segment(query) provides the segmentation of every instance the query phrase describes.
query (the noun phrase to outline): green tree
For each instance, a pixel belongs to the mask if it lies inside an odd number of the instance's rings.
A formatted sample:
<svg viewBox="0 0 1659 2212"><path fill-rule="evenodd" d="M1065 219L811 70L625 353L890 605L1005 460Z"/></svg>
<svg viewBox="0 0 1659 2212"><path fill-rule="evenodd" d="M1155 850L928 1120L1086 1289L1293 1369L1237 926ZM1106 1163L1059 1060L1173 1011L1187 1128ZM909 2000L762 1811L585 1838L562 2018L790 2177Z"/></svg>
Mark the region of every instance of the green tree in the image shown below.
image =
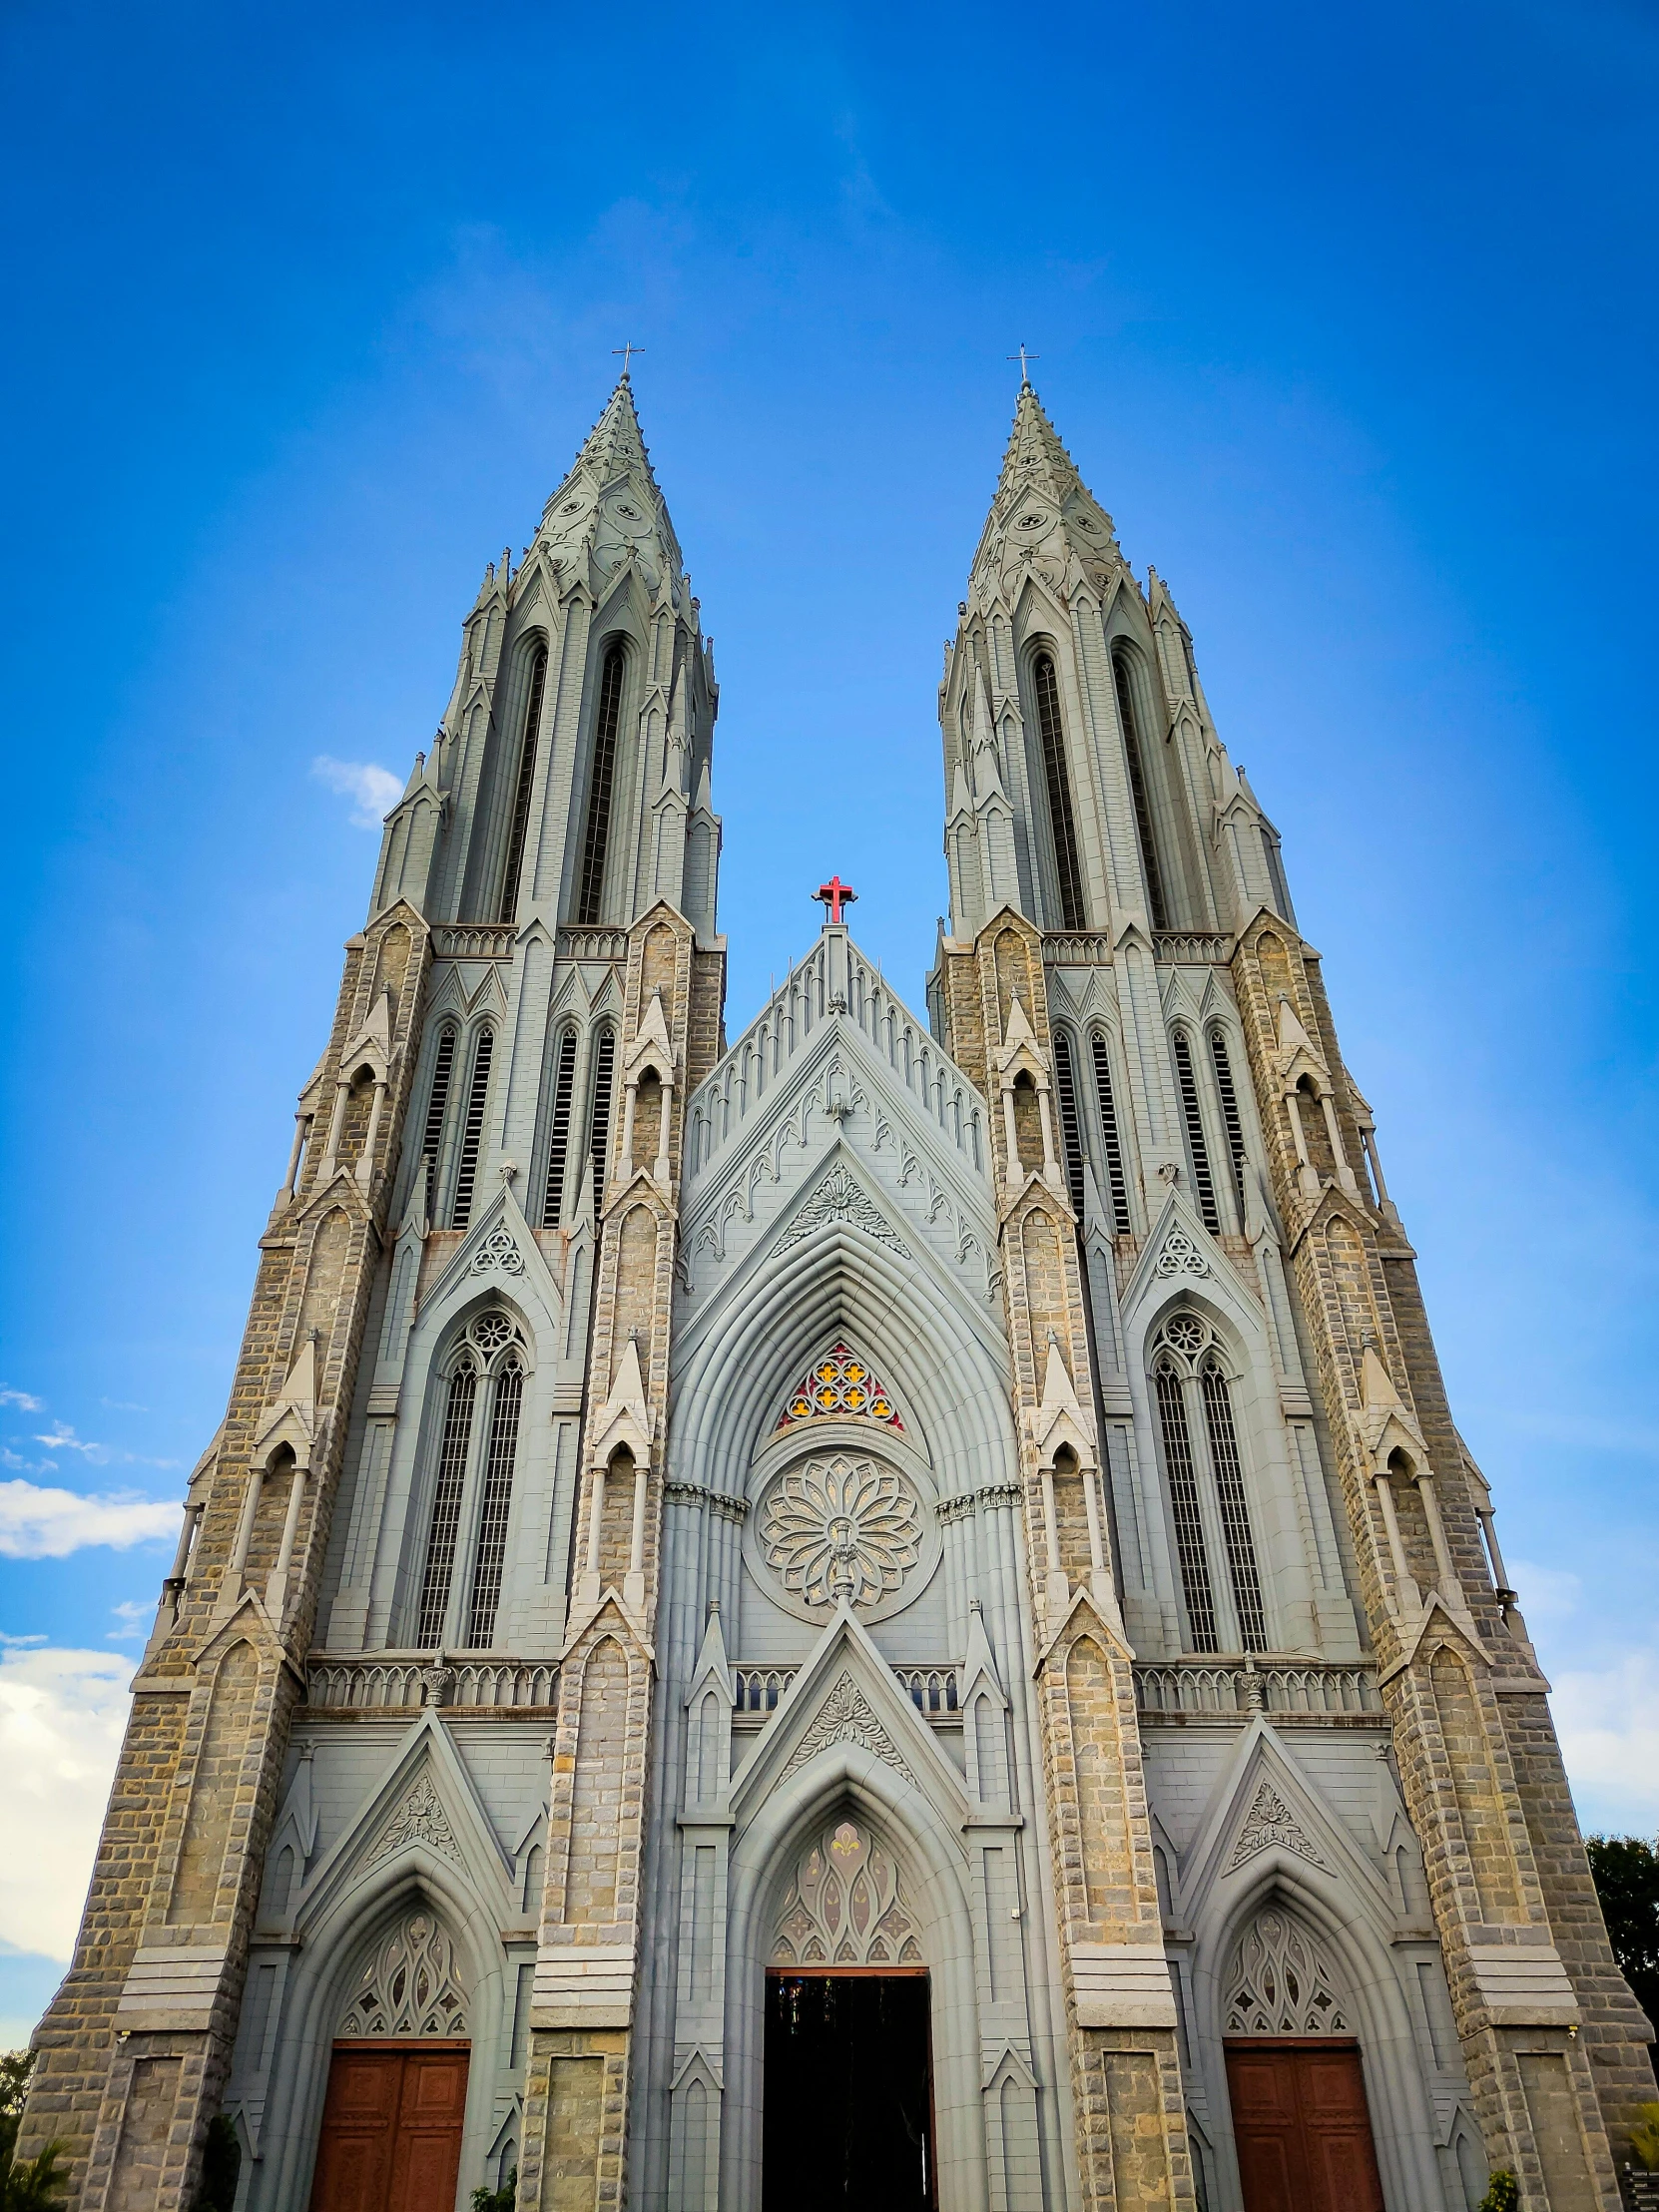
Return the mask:
<svg viewBox="0 0 1659 2212"><path fill-rule="evenodd" d="M194 2202L193 2212L233 2212L241 2166L241 2145L234 2120L221 2113L210 2120L204 2141L201 2184Z"/></svg>
<svg viewBox="0 0 1659 2212"><path fill-rule="evenodd" d="M9 2171L35 2055L31 2049L0 2053L0 2182Z"/></svg>
<svg viewBox="0 0 1659 2212"><path fill-rule="evenodd" d="M1586 1839L1586 1852L1615 1957L1649 2019L1659 2030L1659 1848L1642 1838L1593 1836Z"/></svg>
<svg viewBox="0 0 1659 2212"><path fill-rule="evenodd" d="M45 2146L33 2161L11 2159L0 2195L0 2207L5 2212L66 2212L68 2176L58 2170L65 2147L60 2141L53 2141Z"/></svg>

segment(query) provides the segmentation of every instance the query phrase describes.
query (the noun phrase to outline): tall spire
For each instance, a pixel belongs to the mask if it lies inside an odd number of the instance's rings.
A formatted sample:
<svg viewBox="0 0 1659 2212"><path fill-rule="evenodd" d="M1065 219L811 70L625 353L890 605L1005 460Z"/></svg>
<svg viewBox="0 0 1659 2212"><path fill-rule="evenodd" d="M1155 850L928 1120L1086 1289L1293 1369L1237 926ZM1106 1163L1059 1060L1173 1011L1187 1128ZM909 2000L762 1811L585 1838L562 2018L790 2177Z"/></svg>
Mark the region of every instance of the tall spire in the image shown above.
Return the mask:
<svg viewBox="0 0 1659 2212"><path fill-rule="evenodd" d="M679 544L644 441L628 371L620 374L601 414L579 450L568 473L546 503L537 532L537 543L562 562L586 552L597 562L596 588L633 551L653 590L666 577L677 606L689 602Z"/></svg>
<svg viewBox="0 0 1659 2212"><path fill-rule="evenodd" d="M972 568L972 583L980 585L993 575L1011 582L1011 573L1039 555L1063 564L1072 552L1086 563L1124 565L1111 517L1089 491L1042 406L1034 386L1027 379L1021 386L998 482Z"/></svg>

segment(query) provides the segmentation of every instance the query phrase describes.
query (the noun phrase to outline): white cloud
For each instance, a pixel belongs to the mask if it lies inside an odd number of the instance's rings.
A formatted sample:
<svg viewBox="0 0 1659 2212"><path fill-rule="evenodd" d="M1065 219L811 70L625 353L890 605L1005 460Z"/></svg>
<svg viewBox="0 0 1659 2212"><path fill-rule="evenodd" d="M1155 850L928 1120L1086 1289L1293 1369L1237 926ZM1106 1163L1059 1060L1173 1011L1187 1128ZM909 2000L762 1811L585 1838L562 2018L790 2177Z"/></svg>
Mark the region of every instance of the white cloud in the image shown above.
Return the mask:
<svg viewBox="0 0 1659 2212"><path fill-rule="evenodd" d="M1555 1621L1564 1619L1576 1612L1582 1589L1582 1577L1570 1571L1546 1568L1521 1559L1508 1561L1523 1614L1529 1624L1540 1620Z"/></svg>
<svg viewBox="0 0 1659 2212"><path fill-rule="evenodd" d="M1552 1708L1582 1827L1652 1835L1659 1830L1659 1649L1634 1650L1612 1667L1601 1670L1571 1670L1554 1673Z"/></svg>
<svg viewBox="0 0 1659 2212"><path fill-rule="evenodd" d="M32 1439L50 1449L69 1449L80 1453L97 1463L105 1463L110 1456L107 1447L97 1441L80 1439L71 1425L61 1422L54 1424L53 1432L37 1435Z"/></svg>
<svg viewBox="0 0 1659 2212"><path fill-rule="evenodd" d="M20 1479L0 1481L0 1556L21 1558L62 1557L91 1544L120 1548L177 1535L181 1508L179 1502L149 1499L133 1493L81 1494Z"/></svg>
<svg viewBox="0 0 1659 2212"><path fill-rule="evenodd" d="M383 818L402 796L403 782L392 773L374 764L340 762L327 755L313 758L311 773L330 790L353 799L352 824L367 829L379 829Z"/></svg>
<svg viewBox="0 0 1659 2212"><path fill-rule="evenodd" d="M9 1386L0 1386L0 1407L13 1406L25 1411L37 1411L43 1409L44 1401L29 1392Z"/></svg>
<svg viewBox="0 0 1659 2212"><path fill-rule="evenodd" d="M142 1638L147 1632L155 1611L154 1603L147 1604L142 1601L124 1601L112 1607L111 1612L123 1624L116 1630L106 1632L106 1640L124 1641Z"/></svg>
<svg viewBox="0 0 1659 2212"><path fill-rule="evenodd" d="M125 1655L56 1648L13 1650L0 1654L0 1769L7 1783L0 1795L0 1938L27 1951L66 1960L71 1953L128 1712L127 1689L135 1663Z"/></svg>

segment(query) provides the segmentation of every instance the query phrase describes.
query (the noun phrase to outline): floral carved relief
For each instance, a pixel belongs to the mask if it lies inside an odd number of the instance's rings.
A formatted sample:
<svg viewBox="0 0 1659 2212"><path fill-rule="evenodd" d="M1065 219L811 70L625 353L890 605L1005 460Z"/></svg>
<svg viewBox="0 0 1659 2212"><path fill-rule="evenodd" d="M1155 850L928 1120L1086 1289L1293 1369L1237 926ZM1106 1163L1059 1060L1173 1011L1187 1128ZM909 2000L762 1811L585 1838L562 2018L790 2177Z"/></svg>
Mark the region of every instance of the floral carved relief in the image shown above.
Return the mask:
<svg viewBox="0 0 1659 2212"><path fill-rule="evenodd" d="M791 1892L776 1926L770 1961L775 1966L830 1964L921 1964L913 1921L892 1860L850 1820L843 1820L802 1857Z"/></svg>
<svg viewBox="0 0 1659 2212"><path fill-rule="evenodd" d="M922 1524L918 1500L908 1481L892 1468L870 1458L840 1453L801 1461L778 1478L764 1504L760 1524L761 1553L788 1590L812 1608L830 1609L843 1598L853 1607L867 1606L899 1590L920 1555Z"/></svg>

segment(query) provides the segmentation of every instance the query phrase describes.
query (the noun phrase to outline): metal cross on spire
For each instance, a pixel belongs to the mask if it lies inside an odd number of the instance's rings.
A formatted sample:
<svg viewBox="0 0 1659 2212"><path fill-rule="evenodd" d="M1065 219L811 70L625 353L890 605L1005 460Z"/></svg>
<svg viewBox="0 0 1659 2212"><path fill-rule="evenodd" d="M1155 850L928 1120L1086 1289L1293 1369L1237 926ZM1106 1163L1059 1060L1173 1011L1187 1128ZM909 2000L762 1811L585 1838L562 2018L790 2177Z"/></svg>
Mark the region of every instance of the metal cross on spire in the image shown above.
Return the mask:
<svg viewBox="0 0 1659 2212"><path fill-rule="evenodd" d="M1025 343L1021 340L1016 354L1005 357L1011 361L1017 358L1021 366L1021 383L1023 389L1029 385L1028 361L1041 358L1034 353L1028 353Z"/></svg>
<svg viewBox="0 0 1659 2212"><path fill-rule="evenodd" d="M851 887L842 883L837 873L816 890L813 897L826 905L829 925L841 926L843 906L855 901L857 894Z"/></svg>
<svg viewBox="0 0 1659 2212"><path fill-rule="evenodd" d="M634 352L643 352L645 348L626 340L623 347L612 349L614 355L620 355L624 360L623 379L629 379L631 357Z"/></svg>

